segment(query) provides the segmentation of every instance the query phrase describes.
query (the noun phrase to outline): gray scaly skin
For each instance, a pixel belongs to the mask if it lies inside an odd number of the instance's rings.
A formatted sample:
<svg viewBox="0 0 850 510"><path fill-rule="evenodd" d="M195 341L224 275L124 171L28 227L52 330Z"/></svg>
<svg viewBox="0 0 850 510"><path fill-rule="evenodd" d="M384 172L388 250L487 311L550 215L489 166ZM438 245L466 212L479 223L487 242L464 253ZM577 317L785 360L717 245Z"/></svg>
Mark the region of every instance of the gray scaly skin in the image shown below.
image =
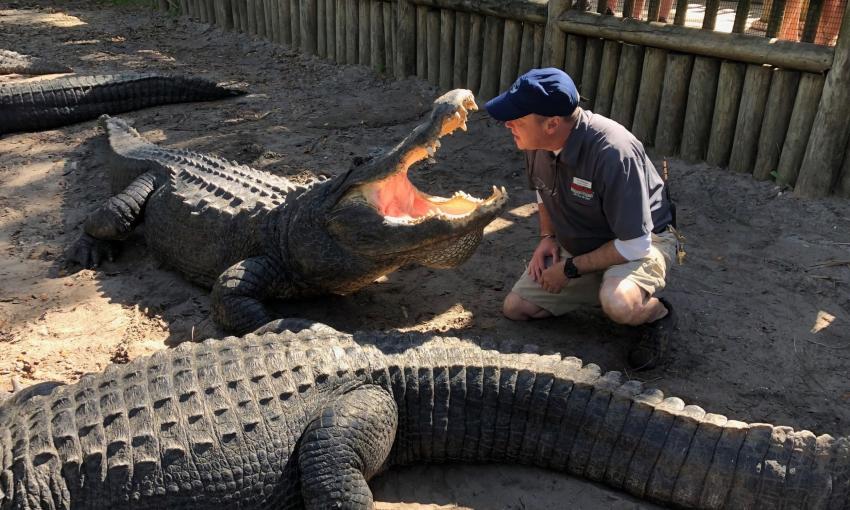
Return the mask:
<svg viewBox="0 0 850 510"><path fill-rule="evenodd" d="M261 333L184 345L123 365L112 365L101 374L84 376L78 383L53 389L48 395L11 400L0 411L0 509L71 508L205 509L372 508L368 479L389 466L439 462L504 462L538 466L599 481L645 499L682 508L720 509L781 508L850 509L850 440L760 423L748 424L713 414L613 372L601 373L599 367L571 357L535 354L533 347L500 346L499 351L456 339L410 334L358 333L352 337L318 324L294 334L275 324Z"/></svg>
<svg viewBox="0 0 850 510"><path fill-rule="evenodd" d="M241 95L244 91L223 87L203 78L152 74L126 73L125 74L60 77L56 79L0 84L0 134L49 129L97 118L101 115L125 112L158 105L194 101L206 101Z"/></svg>
<svg viewBox="0 0 850 510"><path fill-rule="evenodd" d="M114 241L124 239L144 217L148 247L157 257L195 282L212 288L212 316L225 330L240 333L250 332L274 319L261 302L269 298L294 299L318 295L351 293L406 264L417 263L436 268L453 267L467 260L478 246L485 228L507 205L507 192L497 189L484 201L459 192L449 199L428 195L414 188L406 176L411 165L435 153L440 137L466 125L467 112L477 107L469 90L454 90L435 100L431 115L398 145L369 161L352 166L344 175L296 186L286 179L212 156L159 147L148 142L119 118L104 119L111 147L117 157L115 172L121 182L139 176L86 220L84 235L72 250L70 259L88 268L113 255Z"/></svg>
<svg viewBox="0 0 850 510"><path fill-rule="evenodd" d="M0 74L11 74L34 75L65 73L73 72L72 69L66 66L39 58L21 54L13 51L0 49Z"/></svg>

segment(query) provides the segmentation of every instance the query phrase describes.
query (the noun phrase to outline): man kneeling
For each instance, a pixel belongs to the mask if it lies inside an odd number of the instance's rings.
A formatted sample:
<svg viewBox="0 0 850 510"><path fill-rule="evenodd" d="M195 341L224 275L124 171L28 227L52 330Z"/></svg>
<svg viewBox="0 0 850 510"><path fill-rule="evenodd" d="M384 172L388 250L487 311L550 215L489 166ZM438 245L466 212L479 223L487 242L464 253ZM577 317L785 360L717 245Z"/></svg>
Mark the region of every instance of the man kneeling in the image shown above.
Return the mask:
<svg viewBox="0 0 850 510"><path fill-rule="evenodd" d="M653 368L664 358L676 317L669 302L654 295L664 288L676 247L676 238L672 232L673 212L663 180L646 154L641 143L623 125L578 107L579 97L572 79L558 68L533 69L519 78L510 89L487 103L485 108L494 119L504 122L513 135L517 148L524 151L530 187L536 190L539 209L540 239L527 269L504 301L503 312L509 319L526 320L561 315L584 305L600 305L607 316L615 322L641 328L627 358L631 367L638 370Z"/></svg>

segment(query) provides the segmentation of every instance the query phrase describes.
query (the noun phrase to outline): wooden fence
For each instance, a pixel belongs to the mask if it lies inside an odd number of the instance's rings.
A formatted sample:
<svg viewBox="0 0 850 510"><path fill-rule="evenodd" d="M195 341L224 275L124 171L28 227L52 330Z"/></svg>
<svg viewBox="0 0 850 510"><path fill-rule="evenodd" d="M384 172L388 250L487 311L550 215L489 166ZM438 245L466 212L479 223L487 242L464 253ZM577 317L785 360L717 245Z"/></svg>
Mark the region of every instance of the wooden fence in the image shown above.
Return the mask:
<svg viewBox="0 0 850 510"><path fill-rule="evenodd" d="M461 87L473 90L482 102L507 89L519 74L534 67L553 65L568 71L578 85L584 106L620 122L660 155L678 155L687 161L702 161L794 187L796 195L808 197L836 194L850 197L850 154L847 150L850 122L850 21L846 10L835 48L682 26L653 23L569 9L568 0L242 0L159 0L159 5L195 19L277 42L341 63L366 65L397 78L416 75L444 89Z"/></svg>

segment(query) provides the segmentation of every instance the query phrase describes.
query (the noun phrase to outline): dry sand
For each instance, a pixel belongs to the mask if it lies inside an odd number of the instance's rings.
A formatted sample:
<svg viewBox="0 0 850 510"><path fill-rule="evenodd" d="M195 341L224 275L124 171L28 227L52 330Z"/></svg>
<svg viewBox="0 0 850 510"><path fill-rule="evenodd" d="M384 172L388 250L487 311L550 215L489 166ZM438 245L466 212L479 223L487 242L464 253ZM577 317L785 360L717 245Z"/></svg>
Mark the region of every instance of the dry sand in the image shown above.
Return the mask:
<svg viewBox="0 0 850 510"><path fill-rule="evenodd" d="M750 422L768 422L821 433L850 434L850 386L847 376L850 342L850 226L847 200L799 200L772 185L714 168L670 160L671 181L689 254L685 264L675 268L666 293L682 317L668 366L633 376L709 411ZM335 65L244 36L137 8L111 8L84 2L0 3L0 48L56 59L83 73L148 70L181 72L245 86L252 94L234 100L165 106L125 114L147 138L163 145L213 153L281 175L338 174L355 158L394 145L420 121L439 92L419 79L392 81L363 67ZM208 325L208 291L189 284L148 255L141 235L129 240L120 258L93 271L66 272L61 254L79 236L82 222L108 195L108 169L100 155L104 146L94 121L59 129L0 137L0 390L8 392L13 375L25 384L52 379L72 382L84 374L185 340ZM490 225L479 251L462 267L441 271L409 266L355 295L277 306L278 313L323 321L341 330L389 329L435 331L459 336L511 339L578 356L607 370L624 370L631 330L611 324L596 310L528 324L513 323L500 316L500 303L532 252L538 231L532 192L525 188L523 163L506 130L481 112L472 115L468 132L447 138L434 163L413 170L411 179L427 193L447 195L460 188L477 196L487 195L492 184L507 187L511 196L509 211ZM518 466L437 466L393 471L372 482L382 508L617 508L651 508L647 504L578 479Z"/></svg>

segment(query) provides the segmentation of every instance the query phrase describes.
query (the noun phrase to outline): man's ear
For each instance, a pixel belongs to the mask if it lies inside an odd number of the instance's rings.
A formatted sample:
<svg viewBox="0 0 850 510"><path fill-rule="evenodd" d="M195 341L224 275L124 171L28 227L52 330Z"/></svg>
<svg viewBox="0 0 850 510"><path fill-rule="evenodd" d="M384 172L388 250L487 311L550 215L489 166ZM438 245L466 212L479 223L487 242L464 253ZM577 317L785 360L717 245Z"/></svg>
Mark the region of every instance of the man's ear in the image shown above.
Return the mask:
<svg viewBox="0 0 850 510"><path fill-rule="evenodd" d="M560 126L562 119L556 116L551 117L547 117L544 125L545 129L548 134L552 134L556 132Z"/></svg>

